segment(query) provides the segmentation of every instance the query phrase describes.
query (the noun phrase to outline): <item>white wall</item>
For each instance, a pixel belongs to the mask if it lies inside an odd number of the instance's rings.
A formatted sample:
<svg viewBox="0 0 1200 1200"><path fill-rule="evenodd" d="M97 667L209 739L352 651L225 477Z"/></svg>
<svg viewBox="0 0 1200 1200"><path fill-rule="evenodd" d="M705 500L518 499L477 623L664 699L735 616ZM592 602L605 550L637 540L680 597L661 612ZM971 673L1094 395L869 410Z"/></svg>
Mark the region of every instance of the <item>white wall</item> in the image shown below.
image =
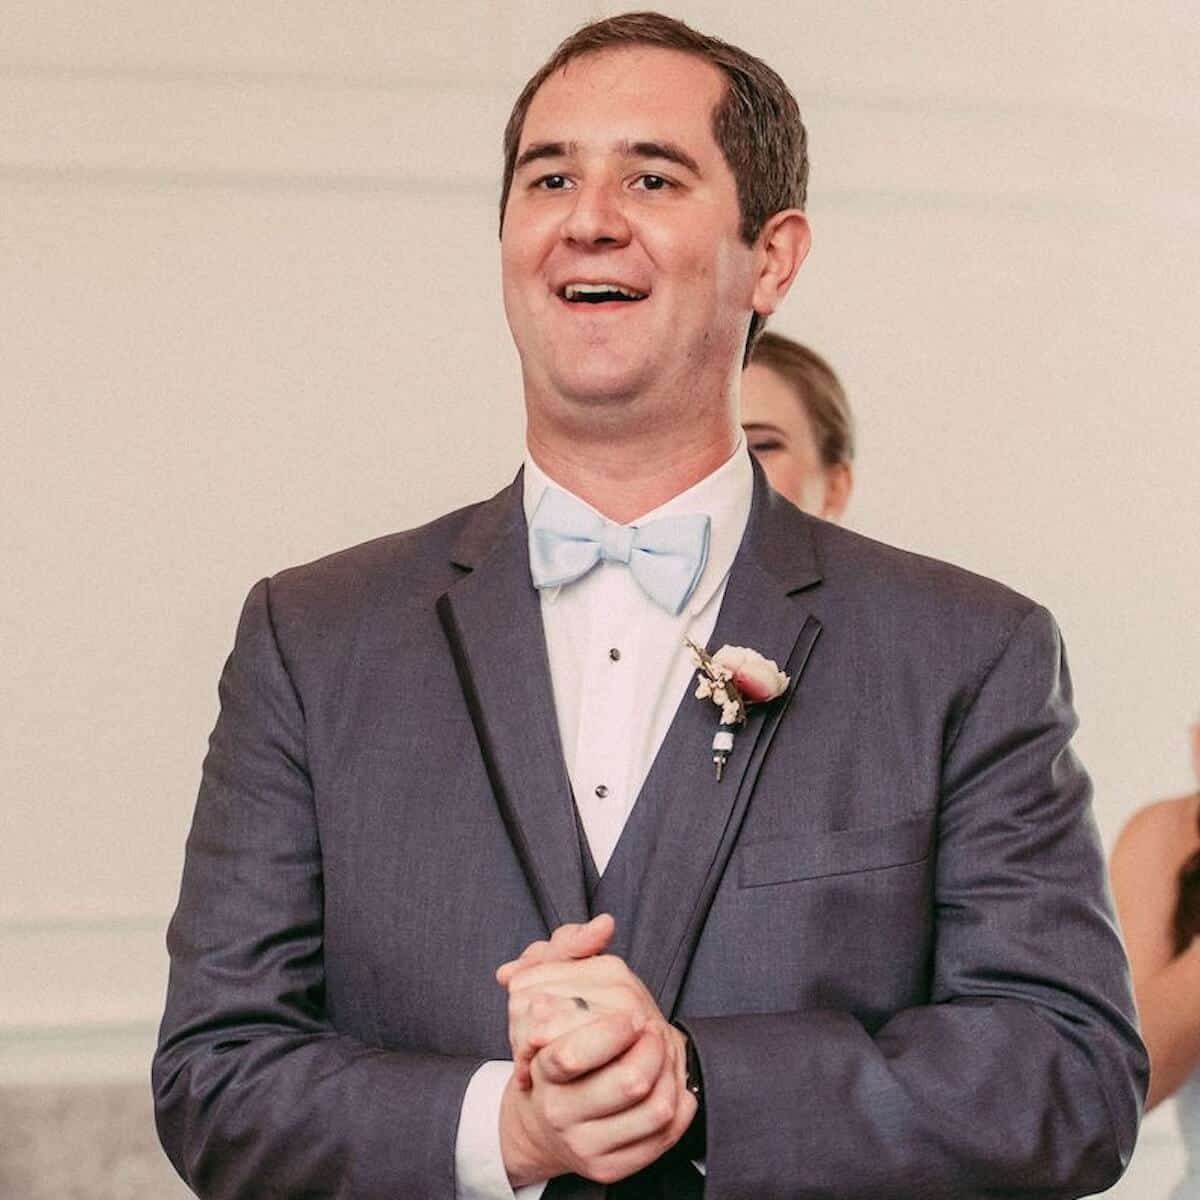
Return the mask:
<svg viewBox="0 0 1200 1200"><path fill-rule="evenodd" d="M171 908L220 666L247 586L275 569L425 518L503 485L520 456L520 386L499 303L495 237L500 131L518 86L559 38L588 16L624 7L558 0L503 5L241 0L240 4L39 0L0 17L0 548L6 564L0 589L0 813L0 1081L143 1071L163 988L162 932ZM1189 787L1183 728L1200 704L1200 370L1196 350L1200 264L1200 26L1191 3L737 3L698 0L669 10L767 57L795 87L811 131L814 253L776 327L811 341L843 372L862 426L854 527L1003 578L1051 605L1067 634L1083 722L1078 744L1097 781L1097 813L1108 841L1137 803ZM1150 1179L1173 1152L1168 1115L1153 1121L1135 1169Z"/></svg>

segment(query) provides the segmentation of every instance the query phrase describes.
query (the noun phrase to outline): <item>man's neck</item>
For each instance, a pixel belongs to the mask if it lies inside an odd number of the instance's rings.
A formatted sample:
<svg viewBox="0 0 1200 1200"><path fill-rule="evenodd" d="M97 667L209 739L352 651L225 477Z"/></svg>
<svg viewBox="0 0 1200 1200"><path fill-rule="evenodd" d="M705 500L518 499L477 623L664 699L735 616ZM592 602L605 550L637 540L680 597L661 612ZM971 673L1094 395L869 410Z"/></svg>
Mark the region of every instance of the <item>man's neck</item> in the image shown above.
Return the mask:
<svg viewBox="0 0 1200 1200"><path fill-rule="evenodd" d="M585 501L611 521L626 524L652 511L712 473L730 458L738 441L738 428L732 419L704 428L683 429L667 434L619 439L608 435L593 442L544 436L531 425L526 435L530 456L550 479Z"/></svg>

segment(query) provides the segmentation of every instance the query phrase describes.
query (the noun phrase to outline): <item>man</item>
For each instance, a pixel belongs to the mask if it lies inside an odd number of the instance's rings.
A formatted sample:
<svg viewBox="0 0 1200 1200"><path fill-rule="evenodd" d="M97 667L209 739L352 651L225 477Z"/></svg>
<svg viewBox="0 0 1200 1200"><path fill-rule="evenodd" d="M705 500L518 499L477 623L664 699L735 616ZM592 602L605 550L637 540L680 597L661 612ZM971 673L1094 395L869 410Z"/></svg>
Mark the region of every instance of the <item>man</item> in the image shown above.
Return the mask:
<svg viewBox="0 0 1200 1200"><path fill-rule="evenodd" d="M828 520L840 521L853 488L854 423L843 387L830 365L810 348L771 330L763 333L754 346L752 360L744 371L741 388L741 422L752 454L761 464L771 486L803 511Z"/></svg>
<svg viewBox="0 0 1200 1200"><path fill-rule="evenodd" d="M583 1196L1071 1196L1102 1189L1119 1175L1133 1142L1146 1072L1082 772L1067 746L1075 722L1058 633L1045 610L993 583L865 540L797 512L754 472L737 427L737 382L749 342L786 293L807 249L802 124L779 77L744 53L652 13L599 21L568 40L521 94L508 127L501 239L504 304L522 364L530 449L522 476L493 500L261 582L250 592L228 663L171 933L172 975L154 1076L161 1138L179 1170L203 1197ZM736 691L696 699L685 636L701 647L748 646L783 693L742 713Z"/></svg>

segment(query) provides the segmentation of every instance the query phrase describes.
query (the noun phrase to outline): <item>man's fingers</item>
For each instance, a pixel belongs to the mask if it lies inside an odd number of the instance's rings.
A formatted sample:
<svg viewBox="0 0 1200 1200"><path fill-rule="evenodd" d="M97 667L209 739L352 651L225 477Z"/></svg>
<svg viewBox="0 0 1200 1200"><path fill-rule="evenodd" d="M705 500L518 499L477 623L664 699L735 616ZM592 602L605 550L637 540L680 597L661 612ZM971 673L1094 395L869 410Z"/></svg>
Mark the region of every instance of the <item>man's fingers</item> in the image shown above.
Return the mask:
<svg viewBox="0 0 1200 1200"><path fill-rule="evenodd" d="M510 1030L525 1027L521 1017L535 1007L542 1009L551 1002L556 1006L572 1005L583 1015L615 1011L639 1015L647 1019L661 1018L661 1014L652 997L639 985L625 981L609 984L595 983L585 978L569 978L564 980L553 980L541 987L510 987L508 1004Z"/></svg>
<svg viewBox="0 0 1200 1200"><path fill-rule="evenodd" d="M585 924L560 926L551 937L551 951L561 950L568 958L584 958L603 953L607 948L615 932L615 920L610 914L601 913Z"/></svg>
<svg viewBox="0 0 1200 1200"><path fill-rule="evenodd" d="M583 1120L617 1111L639 1101L649 1093L663 1067L668 1050L659 1027L637 1029L628 1013L610 1013L564 1035L539 1051L534 1060L532 1069L536 1082L564 1085L594 1074L577 1092L578 1108L572 1115L574 1120Z"/></svg>
<svg viewBox="0 0 1200 1200"><path fill-rule="evenodd" d="M626 985L631 989L644 992L644 987L622 959L609 953L581 959L553 959L537 963L522 963L519 959L508 977L507 986L511 993L525 989L548 990L575 986L582 995L586 986L599 987Z"/></svg>
<svg viewBox="0 0 1200 1200"><path fill-rule="evenodd" d="M615 931L615 921L610 914L600 914L585 924L565 924L557 928L549 941L537 941L527 947L518 958L502 964L496 971L497 983L507 987L513 975L519 970L544 963L584 958L603 953L607 948Z"/></svg>
<svg viewBox="0 0 1200 1200"><path fill-rule="evenodd" d="M684 1088L673 1031L659 1018L636 1035L626 1049L598 1067L592 1065L620 1044L620 1023L631 1021L628 1013L608 1013L556 1039L538 1053L533 1062L534 1088L523 1093L512 1084L504 1091L509 1112L528 1118L527 1135L532 1131L533 1144L547 1149L547 1161L554 1160L552 1174L568 1170L606 1184L625 1178L659 1158L681 1136L696 1112L695 1100ZM556 1078L579 1069L581 1074L559 1083Z"/></svg>
<svg viewBox="0 0 1200 1200"><path fill-rule="evenodd" d="M526 1004L523 998L510 1004L509 1036L517 1085L524 1090L530 1086L531 1078L529 1064L540 1049L570 1032L605 1015L609 1015L609 1011L596 1004L586 1002L581 1006L579 997L540 993ZM633 1015L634 1029L640 1030L645 1022L641 1015Z"/></svg>
<svg viewBox="0 0 1200 1200"><path fill-rule="evenodd" d="M620 1059L573 1083L561 1086L549 1082L542 1073L541 1058L535 1061L536 1083L530 1095L556 1139L566 1147L573 1169L591 1178L616 1180L656 1159L669 1145L665 1131L670 1129L678 1108L675 1102L678 1086L674 1072L667 1063L661 1030L654 1032L646 1031ZM627 1154L621 1152L619 1159L608 1159L614 1148L624 1145L643 1131L656 1131L657 1142L644 1138ZM614 1126L607 1122L631 1109L641 1111Z"/></svg>
<svg viewBox="0 0 1200 1200"><path fill-rule="evenodd" d="M516 959L511 960L500 965L495 972L495 977L500 986L506 986L514 973L523 966L532 966L544 961L549 950L550 942L542 940L532 943L523 950L521 955Z"/></svg>
<svg viewBox="0 0 1200 1200"><path fill-rule="evenodd" d="M581 1132L588 1138L596 1155L605 1155L627 1148L632 1148L649 1139L656 1139L661 1143L651 1157L656 1158L682 1134L694 1113L695 1099L684 1089L680 1089L676 1073L667 1062L648 1094L640 1101L588 1124ZM690 1107L687 1112L680 1113L681 1097L686 1097ZM679 1131L670 1137L678 1125Z"/></svg>
<svg viewBox="0 0 1200 1200"><path fill-rule="evenodd" d="M540 993L531 1005L515 1004L510 1007L509 1038L514 1053L520 1053L529 1047L535 1051L564 1035L582 1026L612 1013L614 1008L574 996ZM638 1030L646 1023L639 1014L630 1014L622 1008L621 1013L635 1018Z"/></svg>

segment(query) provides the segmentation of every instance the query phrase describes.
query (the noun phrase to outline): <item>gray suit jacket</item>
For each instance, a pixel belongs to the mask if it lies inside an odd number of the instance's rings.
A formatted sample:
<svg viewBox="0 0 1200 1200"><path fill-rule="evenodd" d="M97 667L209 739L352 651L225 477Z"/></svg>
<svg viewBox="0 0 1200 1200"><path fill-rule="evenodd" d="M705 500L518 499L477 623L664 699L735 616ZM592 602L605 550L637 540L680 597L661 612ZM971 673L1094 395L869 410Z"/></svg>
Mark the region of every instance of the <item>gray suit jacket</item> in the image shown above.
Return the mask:
<svg viewBox="0 0 1200 1200"><path fill-rule="evenodd" d="M169 942L172 977L153 1075L161 1138L178 1170L204 1198L339 1197L367 1200L453 1196L455 1126L468 1078L483 1059L508 1056L505 997L492 970L557 924L607 909L617 918L616 950L694 1038L706 1082L708 1197L1074 1197L1108 1187L1130 1157L1147 1073L1083 772L1068 745L1076 723L1060 638L1048 612L1000 585L805 517L768 489L758 473L752 514L711 642L750 645L784 665L793 682L784 698L752 714L720 784L709 759L715 709L685 696L589 910L573 806L559 741L537 597L529 578L519 480L492 500L260 582L250 593L220 685L221 713L211 739ZM555 1194L600 1196L604 1189L568 1177Z"/></svg>

